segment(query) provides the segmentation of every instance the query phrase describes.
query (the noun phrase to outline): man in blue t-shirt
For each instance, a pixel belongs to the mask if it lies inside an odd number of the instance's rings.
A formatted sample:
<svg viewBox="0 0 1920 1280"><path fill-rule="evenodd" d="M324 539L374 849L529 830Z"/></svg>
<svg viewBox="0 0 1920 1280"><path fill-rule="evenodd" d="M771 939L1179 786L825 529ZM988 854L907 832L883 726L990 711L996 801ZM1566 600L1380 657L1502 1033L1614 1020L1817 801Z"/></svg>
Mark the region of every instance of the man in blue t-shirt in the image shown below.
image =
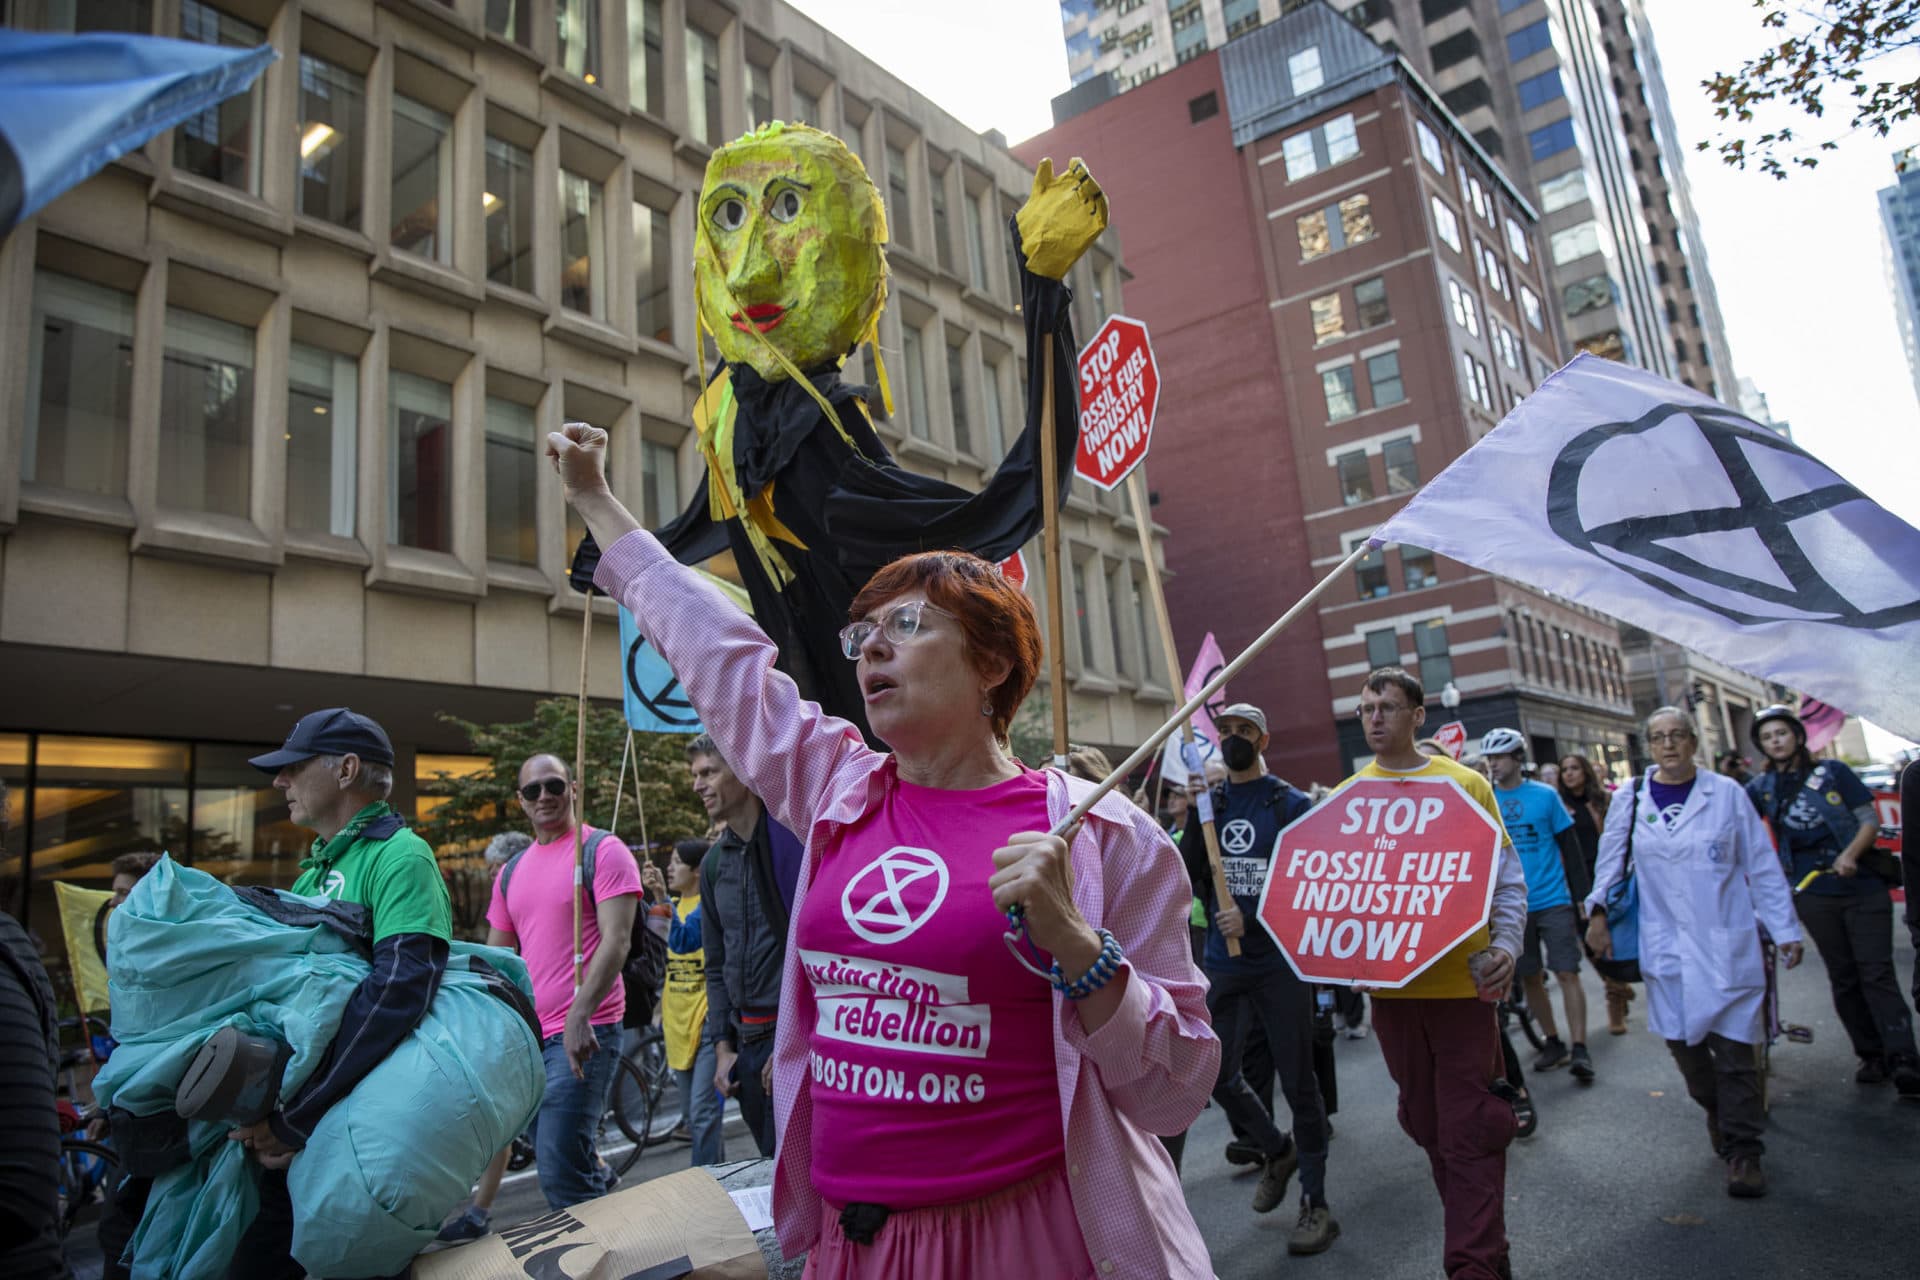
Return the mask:
<svg viewBox="0 0 1920 1280"><path fill-rule="evenodd" d="M1596 1076L1586 1043L1587 1007L1580 976L1580 921L1570 893L1565 867L1580 857L1572 821L1554 788L1525 779L1526 745L1521 733L1511 728L1495 728L1482 737L1481 754L1488 764L1503 823L1523 864L1528 890L1528 912L1522 951L1515 970L1523 982L1529 1009L1545 1035L1545 1042L1532 1067L1539 1072L1565 1066L1579 1083L1590 1084ZM1561 992L1571 1046L1560 1039L1542 968L1551 968Z"/></svg>
<svg viewBox="0 0 1920 1280"><path fill-rule="evenodd" d="M1313 806L1309 797L1267 773L1262 754L1269 742L1264 712L1248 703L1231 705L1214 718L1228 775L1226 782L1196 796L1180 849L1208 918L1203 968L1211 982L1207 1004L1221 1048L1220 1073L1213 1094L1234 1127L1260 1147L1265 1167L1252 1204L1256 1212L1271 1212L1285 1197L1287 1184L1297 1166L1302 1192L1300 1216L1287 1244L1291 1254L1325 1251L1340 1232L1325 1203L1327 1116L1313 1055L1314 996L1311 987L1300 981L1257 919L1258 905L1281 830ZM1244 1043L1252 1017L1262 1026L1295 1125L1291 1136L1281 1131L1241 1072ZM1214 820L1231 902L1217 901L1200 822L1209 809ZM1239 940L1240 955L1228 954L1228 938Z"/></svg>

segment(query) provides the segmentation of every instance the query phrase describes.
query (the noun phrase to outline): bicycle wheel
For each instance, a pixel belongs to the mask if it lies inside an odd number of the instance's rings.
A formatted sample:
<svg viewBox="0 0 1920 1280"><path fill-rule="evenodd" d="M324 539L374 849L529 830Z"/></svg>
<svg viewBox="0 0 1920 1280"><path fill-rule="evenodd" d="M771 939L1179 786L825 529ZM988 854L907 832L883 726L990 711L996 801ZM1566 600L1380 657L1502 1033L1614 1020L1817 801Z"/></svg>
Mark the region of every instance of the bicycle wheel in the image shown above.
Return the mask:
<svg viewBox="0 0 1920 1280"><path fill-rule="evenodd" d="M82 1139L70 1139L61 1142L58 1169L58 1230L64 1238L89 1209L98 1206L103 1191L112 1185L118 1174L119 1165L116 1153L106 1145Z"/></svg>
<svg viewBox="0 0 1920 1280"><path fill-rule="evenodd" d="M647 1079L631 1058L622 1057L619 1061L610 1097L610 1116L620 1131L632 1144L626 1153L610 1161L616 1172L623 1175L637 1160L648 1144L658 1096L649 1086Z"/></svg>

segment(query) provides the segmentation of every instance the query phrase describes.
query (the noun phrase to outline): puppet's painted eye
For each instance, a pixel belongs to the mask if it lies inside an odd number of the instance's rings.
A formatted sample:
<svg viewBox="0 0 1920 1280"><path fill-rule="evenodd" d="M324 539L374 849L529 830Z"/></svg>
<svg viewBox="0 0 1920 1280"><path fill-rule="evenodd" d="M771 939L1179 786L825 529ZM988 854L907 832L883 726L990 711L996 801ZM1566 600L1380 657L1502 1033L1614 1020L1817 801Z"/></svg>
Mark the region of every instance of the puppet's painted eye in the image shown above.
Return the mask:
<svg viewBox="0 0 1920 1280"><path fill-rule="evenodd" d="M799 215L802 207L801 193L793 188L786 188L773 197L768 211L777 222L789 223Z"/></svg>
<svg viewBox="0 0 1920 1280"><path fill-rule="evenodd" d="M716 226L725 231L739 230L744 224L747 212L745 204L739 199L729 198L716 205L711 214L711 219Z"/></svg>

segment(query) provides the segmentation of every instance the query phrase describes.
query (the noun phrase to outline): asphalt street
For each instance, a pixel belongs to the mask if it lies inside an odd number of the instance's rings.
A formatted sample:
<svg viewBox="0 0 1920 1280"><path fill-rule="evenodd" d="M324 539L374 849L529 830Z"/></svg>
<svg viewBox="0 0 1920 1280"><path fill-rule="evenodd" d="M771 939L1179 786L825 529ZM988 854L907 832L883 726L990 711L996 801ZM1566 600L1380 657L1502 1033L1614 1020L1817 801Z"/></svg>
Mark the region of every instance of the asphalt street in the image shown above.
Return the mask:
<svg viewBox="0 0 1920 1280"><path fill-rule="evenodd" d="M1583 1088L1561 1070L1530 1077L1541 1115L1540 1130L1509 1153L1507 1221L1515 1276L1598 1276L1658 1280L1751 1277L1887 1278L1920 1276L1920 1231L1910 1211L1920 1190L1920 1103L1898 1101L1891 1087L1854 1085L1855 1061L1833 1011L1822 964L1811 953L1806 964L1782 977L1783 1015L1815 1030L1814 1043L1776 1045L1766 1166L1772 1191L1763 1201L1735 1201L1725 1196L1723 1167L1708 1148L1704 1125L1662 1043L1646 1032L1643 1000L1635 1002L1627 1037L1610 1037L1601 1016L1590 1039L1599 1079ZM1187 1200L1211 1246L1214 1268L1224 1280L1339 1273L1379 1280L1431 1280L1441 1274L1441 1214L1423 1154L1398 1130L1391 1083L1372 1037L1337 1043L1341 1100L1330 1157L1329 1198L1343 1234L1327 1254L1295 1259L1284 1248L1298 1205L1263 1216L1250 1211L1255 1176L1224 1163L1227 1126L1217 1107L1205 1110L1191 1131L1182 1174ZM546 1210L532 1170L510 1176L495 1209L496 1226L534 1218ZM622 1185L685 1167L685 1145L646 1151ZM83 1279L100 1274L91 1239L74 1239L76 1271ZM736 1160L754 1153L738 1117L730 1117L726 1149ZM1915 959L1902 932L1897 963L1904 988ZM1597 983L1587 974L1590 1005L1603 1015Z"/></svg>

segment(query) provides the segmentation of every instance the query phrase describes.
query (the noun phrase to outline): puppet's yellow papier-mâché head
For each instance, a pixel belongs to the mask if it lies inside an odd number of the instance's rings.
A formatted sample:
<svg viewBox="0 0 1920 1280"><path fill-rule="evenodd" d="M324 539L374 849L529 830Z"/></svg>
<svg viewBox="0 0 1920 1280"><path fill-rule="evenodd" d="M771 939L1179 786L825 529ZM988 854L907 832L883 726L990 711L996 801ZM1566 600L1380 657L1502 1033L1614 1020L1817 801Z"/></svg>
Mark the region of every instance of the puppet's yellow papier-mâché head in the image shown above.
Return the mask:
<svg viewBox="0 0 1920 1280"><path fill-rule="evenodd" d="M709 162L697 212L695 267L697 300L702 320L726 362L747 364L768 381L836 365L861 341L870 338L886 296L886 215L880 197L861 161L838 138L809 126L775 121L717 149Z"/></svg>

